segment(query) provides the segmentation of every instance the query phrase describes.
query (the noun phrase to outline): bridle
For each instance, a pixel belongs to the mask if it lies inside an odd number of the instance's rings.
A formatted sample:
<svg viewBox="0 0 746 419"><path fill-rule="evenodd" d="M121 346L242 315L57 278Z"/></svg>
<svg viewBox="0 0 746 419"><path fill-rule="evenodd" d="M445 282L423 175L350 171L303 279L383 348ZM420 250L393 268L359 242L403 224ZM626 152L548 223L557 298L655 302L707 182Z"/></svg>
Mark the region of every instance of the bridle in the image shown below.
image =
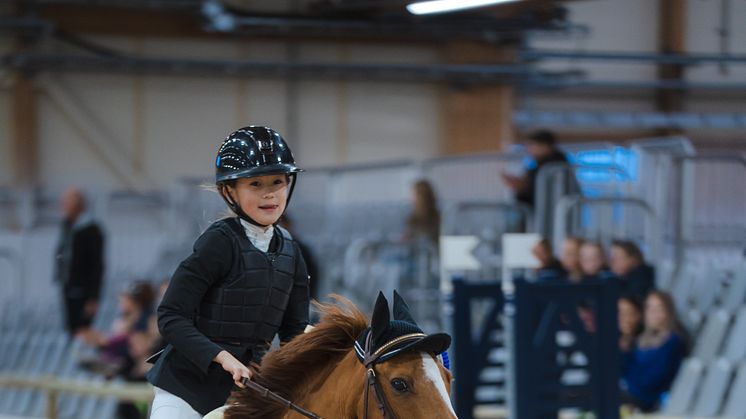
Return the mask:
<svg viewBox="0 0 746 419"><path fill-rule="evenodd" d="M372 351L371 337L372 333L369 332L365 341L365 348L361 349L358 342L355 343L355 348L358 358L366 369L366 379L364 391L364 419L368 419L368 408L369 392L372 387L379 410L384 418L396 419L396 416L386 398L375 371L375 366L393 357L401 351L401 349L390 349L399 345L416 341L421 340L427 336L423 333L413 333L400 336L383 345L375 351Z"/></svg>
<svg viewBox="0 0 746 419"><path fill-rule="evenodd" d="M365 348L362 348L357 341L354 347L357 357L366 369L366 376L364 392L364 419L368 419L368 413L369 393L372 388L379 409L383 417L387 419L397 419L386 398L375 371L375 366L393 357L401 352L402 348L392 349L397 346L421 340L428 335L421 333L413 333L400 336L383 345L375 351L371 351L371 333L368 333L365 342ZM249 388L261 394L265 399L280 403L306 417L312 419L324 419L316 414L304 409L263 386L247 378L243 378L242 383Z"/></svg>

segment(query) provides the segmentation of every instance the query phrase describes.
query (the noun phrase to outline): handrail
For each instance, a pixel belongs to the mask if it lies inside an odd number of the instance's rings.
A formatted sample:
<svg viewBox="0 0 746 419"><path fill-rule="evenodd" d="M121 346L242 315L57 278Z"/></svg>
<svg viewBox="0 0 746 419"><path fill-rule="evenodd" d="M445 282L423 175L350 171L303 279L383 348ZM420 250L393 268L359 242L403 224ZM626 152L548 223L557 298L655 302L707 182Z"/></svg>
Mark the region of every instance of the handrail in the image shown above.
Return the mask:
<svg viewBox="0 0 746 419"><path fill-rule="evenodd" d="M622 166L615 163L605 164L587 164L584 163L580 164L575 164L571 166L576 175L578 170L599 170L597 171L606 170L618 174L622 176L624 180L632 180L632 175L625 170Z"/></svg>
<svg viewBox="0 0 746 419"><path fill-rule="evenodd" d="M534 224L534 215L530 206L519 202L491 201L461 201L456 206L457 211L459 212L470 209L488 209L495 208L500 211L506 212L515 210L522 214L526 222L526 227L528 231L532 231Z"/></svg>
<svg viewBox="0 0 746 419"><path fill-rule="evenodd" d="M717 154L700 154L696 155L678 156L674 158L681 161L728 161L736 163L740 163L746 167L746 156L739 154Z"/></svg>
<svg viewBox="0 0 746 419"><path fill-rule="evenodd" d="M58 377L50 376L27 377L2 374L0 378L0 387L21 388L45 391L47 402L46 417L50 419L57 419L57 394L62 393L70 393L88 396L113 397L119 400L152 402L154 395L152 386L148 384L116 383L88 383L77 380L62 379Z"/></svg>
<svg viewBox="0 0 746 419"><path fill-rule="evenodd" d="M555 221L553 235L554 245L559 246L559 240L566 230L566 215L573 207L581 205L585 203L591 204L610 205L625 204L639 207L649 214L652 220L651 228L658 228L657 216L652 206L642 199L630 197L586 197L579 195L569 195L560 198L555 207L553 216ZM654 242L651 248L651 255L649 255L652 260L656 260L659 253L658 245ZM654 239L658 237L656 233L652 234Z"/></svg>

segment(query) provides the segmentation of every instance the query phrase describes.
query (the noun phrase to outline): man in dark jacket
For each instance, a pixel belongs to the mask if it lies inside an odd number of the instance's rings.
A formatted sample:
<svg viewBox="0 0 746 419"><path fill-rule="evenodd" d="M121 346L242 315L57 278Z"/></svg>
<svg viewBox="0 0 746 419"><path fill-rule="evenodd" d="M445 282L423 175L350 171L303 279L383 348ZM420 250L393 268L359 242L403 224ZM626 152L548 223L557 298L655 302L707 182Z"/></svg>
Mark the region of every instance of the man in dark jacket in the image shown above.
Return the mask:
<svg viewBox="0 0 746 419"><path fill-rule="evenodd" d="M70 188L63 193L60 203L63 215L60 238L55 255L55 281L61 285L64 305L67 331L73 336L81 329L90 326L97 311L104 268L103 258L104 246L104 237L102 231L89 215L85 213L86 203L84 196L78 188Z"/></svg>
<svg viewBox="0 0 746 419"><path fill-rule="evenodd" d="M535 203L536 183L538 173L541 168L546 165L552 163L569 163L564 153L557 147L555 135L551 131L542 130L533 133L529 135L526 145L528 154L532 157L535 162L535 167L528 169L523 176L513 176L506 173L502 174L503 179L515 192L516 200L525 204L533 208Z"/></svg>

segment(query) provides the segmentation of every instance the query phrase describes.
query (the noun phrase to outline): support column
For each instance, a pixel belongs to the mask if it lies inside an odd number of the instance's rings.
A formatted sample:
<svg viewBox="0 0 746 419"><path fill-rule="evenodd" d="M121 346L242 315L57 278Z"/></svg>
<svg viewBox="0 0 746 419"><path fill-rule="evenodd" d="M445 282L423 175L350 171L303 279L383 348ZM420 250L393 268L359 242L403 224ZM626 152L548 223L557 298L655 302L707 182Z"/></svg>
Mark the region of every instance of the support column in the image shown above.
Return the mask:
<svg viewBox="0 0 746 419"><path fill-rule="evenodd" d="M39 177L38 146L38 92L33 76L17 70L11 92L11 124L12 128L11 135L11 147L13 171L13 183L16 187L31 188L38 186ZM14 38L14 51L20 53L33 47L35 39L19 35ZM14 15L21 16L22 12L22 3L18 1L11 6Z"/></svg>
<svg viewBox="0 0 746 419"><path fill-rule="evenodd" d="M33 79L24 75L19 74L12 88L12 111L11 115L12 127L13 182L15 186L26 188L38 186L39 176L38 147L38 93Z"/></svg>
<svg viewBox="0 0 746 419"><path fill-rule="evenodd" d="M659 0L659 36L658 49L660 53L668 54L675 53L686 53L685 43L686 35L686 0ZM681 89L659 89L656 93L656 109L664 112L675 112L684 110L685 91ZM658 76L659 80L681 81L684 77L684 66L680 64L658 64Z"/></svg>
<svg viewBox="0 0 746 419"><path fill-rule="evenodd" d="M514 141L512 118L514 100L513 87L508 84L479 84L468 86L447 85L442 95L441 124L443 134L441 150L444 154L456 154L473 153L503 150ZM499 48L472 42L452 42L445 46L445 60L450 64L461 64L480 63L503 64L513 61L515 50L507 47Z"/></svg>

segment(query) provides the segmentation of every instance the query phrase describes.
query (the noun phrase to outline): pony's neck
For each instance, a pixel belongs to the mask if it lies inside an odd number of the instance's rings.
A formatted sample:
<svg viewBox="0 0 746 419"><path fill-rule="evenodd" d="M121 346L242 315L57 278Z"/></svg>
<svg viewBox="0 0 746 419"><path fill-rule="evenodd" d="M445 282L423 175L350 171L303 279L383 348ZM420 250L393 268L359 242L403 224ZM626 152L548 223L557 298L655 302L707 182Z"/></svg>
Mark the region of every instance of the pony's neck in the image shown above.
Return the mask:
<svg viewBox="0 0 746 419"><path fill-rule="evenodd" d="M309 386L301 401L296 403L325 418L348 418L353 419L359 417L359 408L363 390L364 380L364 369L352 350L335 365L330 366L330 370L322 371L309 382Z"/></svg>

